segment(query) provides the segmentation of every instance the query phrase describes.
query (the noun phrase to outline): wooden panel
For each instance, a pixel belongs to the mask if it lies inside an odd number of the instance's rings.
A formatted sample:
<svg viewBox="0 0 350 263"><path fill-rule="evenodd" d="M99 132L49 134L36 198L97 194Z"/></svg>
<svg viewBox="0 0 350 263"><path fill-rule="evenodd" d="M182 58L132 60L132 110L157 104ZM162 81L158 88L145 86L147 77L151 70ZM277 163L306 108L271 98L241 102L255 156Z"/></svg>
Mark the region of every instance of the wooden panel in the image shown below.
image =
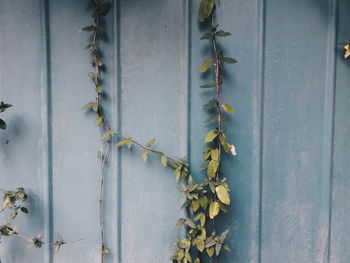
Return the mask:
<svg viewBox="0 0 350 263"><path fill-rule="evenodd" d="M350 76L349 72L350 66L349 61L345 61L343 57L343 50L339 49L337 60L336 90L335 105L334 132L334 150L332 202L331 233L330 262L335 263L345 263L349 261L350 256L350 252L348 248L350 244L350 238L349 234L350 228L350 223L348 219L350 212L350 199L349 190L350 184L349 171L350 167L349 158L350 153L349 150L350 145L349 141L350 121L349 117L350 107L350 88L349 90ZM339 0L338 38L337 41L339 43L350 40L350 33L347 26L350 21L349 15L350 7L349 1Z"/></svg>
<svg viewBox="0 0 350 263"><path fill-rule="evenodd" d="M187 156L187 33L187 1L157 0L144 1L138 0L126 0L121 2L120 34L121 48L121 89L120 94L121 106L120 110L121 130L124 136L132 136L141 143L146 143L155 136L158 140L155 147L164 151L173 156ZM179 233L174 228L179 215L180 204L177 200L178 193L175 180L172 171L161 166L159 158L152 157L146 165L142 161L140 151L135 147L131 152L127 149L122 149L121 162L121 204L120 208L121 224L121 262L127 263L138 262L168 262L170 253L169 247L175 240Z"/></svg>
<svg viewBox="0 0 350 263"><path fill-rule="evenodd" d="M332 112L331 102L332 98L332 82L327 80L332 77L333 65L331 55L327 56L328 50L334 50L334 37L332 25L334 18L332 10L333 1L277 0L266 1L265 67L264 90L265 88L264 107L263 181L262 188L262 247L261 256L262 262L327 262L328 222L329 218L330 146L330 132Z"/></svg>
<svg viewBox="0 0 350 263"><path fill-rule="evenodd" d="M30 216L19 215L15 222L21 225L20 231L31 237L37 236L40 232L48 239L50 230L48 220L50 210L47 192L48 186L48 150L49 136L47 126L47 105L46 60L45 43L46 37L43 25L45 15L43 3L37 0L30 0L26 1L0 1L0 99L15 106L3 115L7 122L9 129L0 132L0 176L1 188L12 190L20 186L24 186L30 197L26 205L30 211ZM43 260L48 260L48 249L36 250L28 247L26 242L18 238L2 240L0 247L0 259L4 262L39 262ZM2 224L7 218L2 215L0 219Z"/></svg>

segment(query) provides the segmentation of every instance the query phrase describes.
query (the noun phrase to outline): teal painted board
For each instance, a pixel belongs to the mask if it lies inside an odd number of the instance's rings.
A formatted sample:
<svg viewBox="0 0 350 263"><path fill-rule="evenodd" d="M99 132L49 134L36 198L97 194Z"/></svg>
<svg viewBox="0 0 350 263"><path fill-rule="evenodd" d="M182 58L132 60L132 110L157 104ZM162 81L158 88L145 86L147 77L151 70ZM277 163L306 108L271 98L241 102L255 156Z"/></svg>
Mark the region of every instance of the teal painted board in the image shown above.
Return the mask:
<svg viewBox="0 0 350 263"><path fill-rule="evenodd" d="M35 0L27 1L0 1L0 51L0 99L14 105L4 116L7 122L8 130L0 132L0 180L1 188L14 190L21 185L26 188L30 197L26 205L30 212L30 216L19 215L15 222L21 225L20 231L26 236L36 236L41 232L45 238L49 236L47 189L48 191L48 169L47 146L48 142L47 119L46 75L45 36L41 21L43 14L43 7L42 2ZM0 246L0 258L2 262L26 262L31 263L43 261L48 262L48 253L47 249L35 250L27 247L27 243L17 237L10 241L2 242ZM2 224L10 216L2 214L0 219Z"/></svg>
<svg viewBox="0 0 350 263"><path fill-rule="evenodd" d="M331 229L330 242L331 240L330 253L330 262L341 263L345 263L349 261L350 253L348 248L350 244L350 238L349 234L350 228L349 219L350 209L349 202L350 198L349 191L350 182L349 171L349 146L350 148L348 137L350 126L349 116L350 104L349 73L350 67L349 62L343 59L343 49L337 53L336 76L335 80L336 86L334 128L334 145L333 168L332 173L333 177L332 184ZM338 6L338 33L337 42L340 43L350 39L350 33L347 27L349 20L350 2L340 0Z"/></svg>
<svg viewBox="0 0 350 263"><path fill-rule="evenodd" d="M230 229L229 244L232 250L221 257L222 262L268 263L273 262L349 262L350 229L347 218L350 212L348 190L348 112L349 108L347 83L349 66L335 43L349 40L348 23L349 3L345 0L235 0L221 2L217 22L233 36L219 41L226 54L237 59L239 64L228 66L222 101L232 104L236 111L226 129L238 152L237 158L225 157L224 171L232 188L232 211L217 220ZM79 111L80 106L94 99L94 88L87 75L90 70L88 53L81 48L90 40L87 34L79 32L80 28L91 23L91 12L88 8L88 1L18 0L0 0L0 99L16 105L3 115L10 128L0 134L0 187L13 188L20 185L27 188L32 197L28 204L32 216L20 218L21 228L32 236L42 231L45 237L52 240L59 233L69 240L85 238L79 242L66 246L55 256L48 249L30 250L22 240L3 241L0 246L1 263L36 262L99 262L98 186L99 182L99 163L96 153L102 149L93 115ZM153 137L158 139L155 147L174 156L187 156L192 163L192 175L199 181L203 176L198 169L202 160L203 139L208 129L202 122L209 116L201 107L213 94L197 88L209 79L199 73L199 66L210 50L205 47L207 43L198 39L205 30L196 19L199 1L143 0L114 0L111 12L106 18L106 36L101 44L106 70L102 75L107 93L106 110L113 128L146 144ZM140 262L167 262L171 252L168 248L182 233L175 230L176 219L181 215L176 184L172 171L162 167L159 160L153 156L145 165L137 148L112 151L106 178L105 204L107 243L111 250L106 262L125 263ZM25 253L14 253L22 248Z"/></svg>
<svg viewBox="0 0 350 263"><path fill-rule="evenodd" d="M187 68L187 1L158 0L146 1L126 0L121 2L120 11L120 69L121 73L120 100L120 130L124 136L130 136L145 144L153 138L158 138L154 147L165 152L171 156L180 157L187 155L187 107L188 103ZM167 262L171 254L169 246L174 243L176 236L180 237L175 228L176 221L180 217L179 210L181 204L177 199L178 194L176 182L172 171L161 166L159 157L150 157L148 163L144 164L139 150L135 148L130 151L126 149L121 150L121 187L119 211L120 215L121 233L120 256L121 262L129 263L136 262Z"/></svg>
<svg viewBox="0 0 350 263"><path fill-rule="evenodd" d="M261 262L328 262L329 203L330 181L330 136L332 109L328 110L332 97L333 83L327 79L332 78L333 62L328 57L328 51L334 58L334 48L335 44L334 31L334 1L296 1L266 1L264 84L263 130L262 199Z"/></svg>

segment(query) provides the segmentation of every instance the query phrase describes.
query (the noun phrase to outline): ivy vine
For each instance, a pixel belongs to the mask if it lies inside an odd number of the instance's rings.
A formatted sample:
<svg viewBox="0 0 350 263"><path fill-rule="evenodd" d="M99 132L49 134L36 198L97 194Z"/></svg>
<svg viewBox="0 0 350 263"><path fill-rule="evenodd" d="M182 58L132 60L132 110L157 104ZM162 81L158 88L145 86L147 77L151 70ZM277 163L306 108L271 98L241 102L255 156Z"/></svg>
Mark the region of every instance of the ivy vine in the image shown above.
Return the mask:
<svg viewBox="0 0 350 263"><path fill-rule="evenodd" d="M215 82L203 85L199 88L214 88L216 96L203 106L209 110L215 107L216 113L208 118L204 123L215 123L213 129L209 131L205 138L206 146L204 150L204 162L201 168L206 170L207 178L197 185L190 174L190 165L185 158L174 158L153 148L156 139L152 139L144 145L111 129L107 119L104 113L101 95L104 91L101 82L101 73L100 68L103 64L101 57L101 52L98 45L99 34L103 29L99 22L108 12L111 6L110 1L102 2L98 0L92 0L94 9L92 24L80 30L92 33L92 41L84 49L90 51L92 58L92 65L93 71L88 73L88 77L92 79L96 93L95 99L85 104L81 109L95 111L96 117L95 125L100 128L102 141L104 150L101 156L99 212L100 216L100 263L104 262L105 255L109 253L109 249L105 241L103 207L103 199L105 170L111 146L114 140L117 147L126 146L131 147L136 146L142 150L142 159L147 162L149 153L160 157L161 164L174 170L176 180L179 184L180 198L186 199L182 207L188 211L188 217L178 219L177 228L186 228L186 238L176 241L172 248L176 250L170 258L175 262L193 262L198 263L202 261L204 250L213 262L218 262L222 249L230 250L225 242L228 234L228 229L221 233L216 232L216 219L220 212L227 212L230 202L229 187L226 182L226 178L222 177L221 160L224 151L235 157L236 153L235 145L229 144L224 133L223 125L228 119L226 114L234 114L233 107L226 103L221 104L220 93L224 78L224 64L232 64L237 62L234 58L225 57L216 40L219 37L226 37L231 35L230 33L219 29L219 25L215 24L215 13L218 3L214 0L201 0L198 17L200 22L210 22L209 31L202 36L201 40L209 40L212 48L212 57L205 60L199 69L201 73L213 70Z"/></svg>

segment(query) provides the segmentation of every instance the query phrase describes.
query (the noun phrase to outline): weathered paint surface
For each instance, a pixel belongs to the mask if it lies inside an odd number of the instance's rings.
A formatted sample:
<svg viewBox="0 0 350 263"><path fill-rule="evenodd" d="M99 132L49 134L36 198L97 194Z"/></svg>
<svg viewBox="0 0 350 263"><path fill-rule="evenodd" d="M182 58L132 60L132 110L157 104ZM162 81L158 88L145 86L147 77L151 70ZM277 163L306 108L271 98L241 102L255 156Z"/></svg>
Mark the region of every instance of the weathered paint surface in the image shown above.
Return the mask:
<svg viewBox="0 0 350 263"><path fill-rule="evenodd" d="M221 262L258 263L284 262L293 263L348 263L350 258L350 178L349 174L350 88L349 62L342 59L342 52L336 48L336 43L350 40L349 0L222 0L217 22L233 36L219 42L227 53L240 62L228 69L222 99L233 105L237 113L226 128L238 151L238 157L225 159L224 171L232 188L233 203L231 211L218 220L231 231L229 242L232 251L224 255ZM10 189L24 185L31 197L28 204L31 215L17 219L22 231L31 237L42 231L46 239L54 239L58 233L71 240L85 238L80 242L66 246L55 258L49 249L29 249L21 239L3 240L0 246L1 263L98 262L98 202L99 164L96 156L100 146L98 130L94 126L93 116L79 111L80 106L94 97L94 90L86 75L90 69L88 55L82 48L88 41L87 35L78 31L92 21L86 0L0 0L0 99L15 105L2 116L7 120L8 130L0 133L0 187ZM157 136L157 147L175 156L188 156L192 164L193 176L198 180L203 177L196 168L201 164L202 139L208 129L201 123L208 117L201 107L212 95L196 87L207 81L200 76L198 68L208 51L199 39L203 31L196 19L198 0L114 0L112 11L107 18L107 38L102 45L107 69L103 77L108 95L106 102L113 127L143 143ZM131 151L114 149L109 166L106 184L106 223L108 244L112 252L106 262L122 263L145 262L167 262L170 254L168 247L179 234L174 227L179 215L176 184L171 171L162 168L153 157L145 166L137 149Z"/></svg>

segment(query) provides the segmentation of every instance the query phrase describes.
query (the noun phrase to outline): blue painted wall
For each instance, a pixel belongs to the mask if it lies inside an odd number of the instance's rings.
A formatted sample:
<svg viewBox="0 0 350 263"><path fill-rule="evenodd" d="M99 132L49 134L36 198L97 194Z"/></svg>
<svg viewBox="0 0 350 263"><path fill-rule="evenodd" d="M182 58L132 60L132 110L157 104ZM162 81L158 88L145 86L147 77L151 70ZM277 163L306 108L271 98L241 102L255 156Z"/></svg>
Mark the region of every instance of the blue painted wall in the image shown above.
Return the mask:
<svg viewBox="0 0 350 263"><path fill-rule="evenodd" d="M228 70L222 97L238 111L226 128L238 151L238 157L225 160L225 173L232 188L233 203L230 212L219 220L232 231L228 241L232 251L221 258L223 263L311 263L316 262L348 263L350 259L350 178L349 174L350 88L349 62L342 59L342 52L336 49L336 43L350 40L350 2L346 0L222 0L222 6L218 11L218 23L233 36L219 42L227 53L240 62ZM18 218L22 231L32 236L42 232L46 239L53 239L59 232L67 239L85 238L80 242L67 246L53 258L49 250L27 248L22 239L3 240L0 246L1 263L41 262L80 263L98 262L98 178L99 164L96 156L100 146L98 130L93 126L93 116L79 111L79 107L94 97L94 90L86 74L90 70L88 55L82 48L88 41L87 35L79 32L79 28L92 23L86 0L0 0L0 99L15 105L3 117L7 120L8 130L0 133L0 186L9 189L24 185L30 194L28 206L32 216ZM157 136L157 146L175 156L188 156L195 171L201 164L202 139L208 129L202 123L207 117L201 106L211 94L198 88L205 80L201 78L198 68L208 51L199 39L202 31L196 19L198 0L114 0L112 12L107 17L107 40L102 44L107 70L103 76L108 92L108 112L114 128L143 142ZM112 250L107 262L131 263L136 262L168 262L169 246L178 235L174 227L179 215L176 184L171 172L163 168L153 159L145 166L137 149L118 152L115 148L112 154L106 185L106 223L108 243ZM194 171L194 177L199 179L202 175Z"/></svg>

